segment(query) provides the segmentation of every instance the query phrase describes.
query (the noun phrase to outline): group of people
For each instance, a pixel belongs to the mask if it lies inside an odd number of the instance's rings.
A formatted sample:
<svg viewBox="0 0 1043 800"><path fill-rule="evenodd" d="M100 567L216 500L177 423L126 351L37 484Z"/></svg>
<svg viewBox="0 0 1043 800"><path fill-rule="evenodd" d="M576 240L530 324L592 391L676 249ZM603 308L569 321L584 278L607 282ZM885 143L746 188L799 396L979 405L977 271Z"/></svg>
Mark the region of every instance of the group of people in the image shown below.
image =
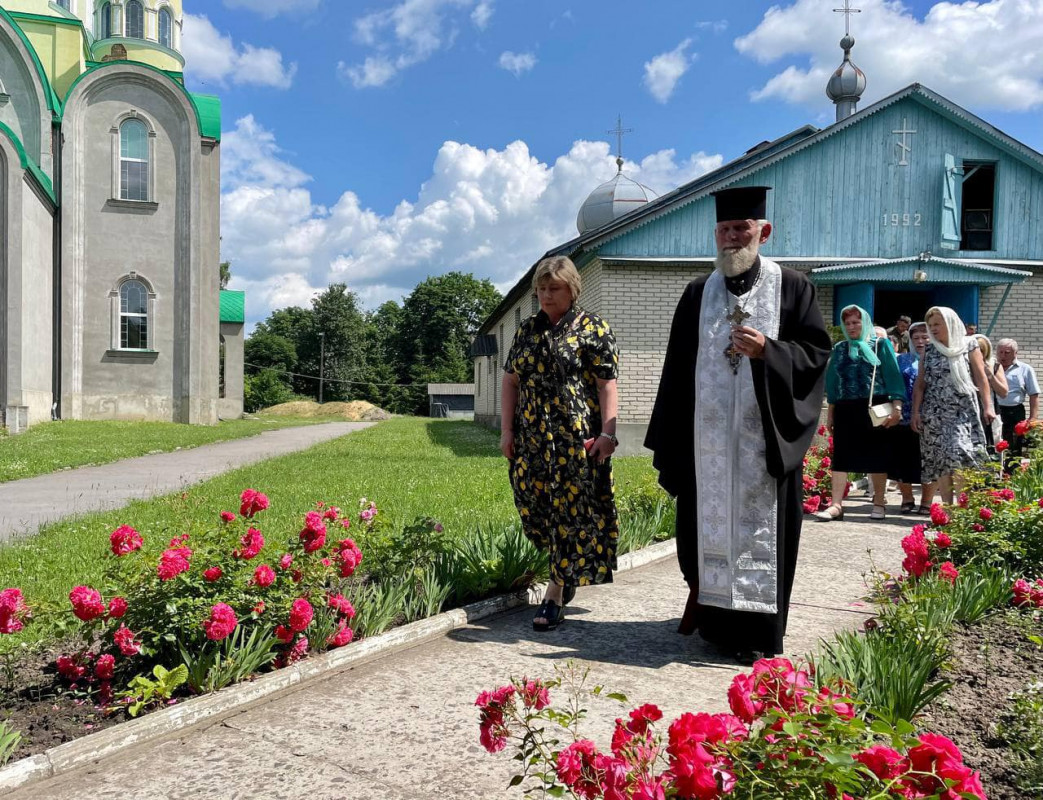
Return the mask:
<svg viewBox="0 0 1043 800"><path fill-rule="evenodd" d="M1020 455L1023 439L1013 429L1025 416L1024 402L1028 398L1032 419L1037 415L1039 390L1033 367L1017 359L1018 343L1010 338L1001 339L994 350L990 340L962 321L954 309L938 306L930 308L921 322L902 316L891 330L873 326L865 309L853 304L841 310L844 339L835 345L827 371L828 428L833 438L832 503L815 514L824 521L842 520L849 472L868 473L873 496L872 519L886 518L885 491L888 478L895 480L902 496L900 513L928 515L935 496L950 504L959 488L959 470L977 467L994 457L999 441L1006 441L1013 455ZM919 505L914 498L914 483L922 486Z"/></svg>
<svg viewBox="0 0 1043 800"><path fill-rule="evenodd" d="M829 393L829 425L834 431L834 503L822 512L830 519L840 519L848 471L871 472L876 493L874 515L882 516L886 475L899 479L912 509L912 483L925 486L920 507L928 507L934 490L950 496L952 471L978 461L988 444L984 429L1000 413L1004 426L1017 416L995 408L993 394L1013 407L1027 393L1035 416L1038 391L1030 368L1008 358L1018 346L1008 339L998 343L1000 369L950 308L932 308L923 322L898 329L899 347L856 305L842 310L845 339L834 348L807 276L760 255L773 227L765 218L767 187L740 187L716 192L715 270L692 281L683 292L673 318L659 388L643 445L652 451L661 486L677 500L676 539L679 564L690 591L677 631L700 636L743 663L782 652L802 523L802 462L820 422L824 391ZM608 322L578 305L582 278L569 258L553 257L538 263L532 281L540 312L522 322L504 359L500 442L525 535L548 553L551 581L531 623L537 632L557 629L578 587L612 582L619 531L610 459L617 447L618 349Z"/></svg>

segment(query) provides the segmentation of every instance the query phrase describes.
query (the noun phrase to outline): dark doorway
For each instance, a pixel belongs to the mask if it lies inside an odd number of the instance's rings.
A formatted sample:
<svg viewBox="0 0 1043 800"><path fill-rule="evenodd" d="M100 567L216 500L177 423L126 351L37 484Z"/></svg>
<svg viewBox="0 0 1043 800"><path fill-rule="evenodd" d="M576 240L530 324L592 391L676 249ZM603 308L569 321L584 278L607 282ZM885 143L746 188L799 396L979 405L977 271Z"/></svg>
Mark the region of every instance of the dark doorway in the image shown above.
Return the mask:
<svg viewBox="0 0 1043 800"><path fill-rule="evenodd" d="M989 251L993 249L995 186L995 163L965 161L962 191L961 250L970 251Z"/></svg>
<svg viewBox="0 0 1043 800"><path fill-rule="evenodd" d="M889 289L876 289L874 299L873 320L875 324L890 328L895 324L899 316L909 316L914 322L923 320L927 311L932 305L932 295L929 290Z"/></svg>

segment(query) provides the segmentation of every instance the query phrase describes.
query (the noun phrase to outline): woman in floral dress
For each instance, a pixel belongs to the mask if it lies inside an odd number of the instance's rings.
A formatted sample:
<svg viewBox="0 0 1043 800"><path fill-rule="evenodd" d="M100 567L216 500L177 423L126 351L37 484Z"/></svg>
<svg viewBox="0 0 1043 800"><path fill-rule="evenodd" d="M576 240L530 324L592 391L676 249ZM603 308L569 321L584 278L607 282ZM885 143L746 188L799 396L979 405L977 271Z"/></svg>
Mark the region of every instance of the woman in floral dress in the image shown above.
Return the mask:
<svg viewBox="0 0 1043 800"><path fill-rule="evenodd" d="M939 489L944 502L952 504L954 491L954 476L957 470L978 466L987 459L986 442L981 419L990 425L995 416L983 359L977 340L965 333L965 325L950 307L932 307L925 316L930 338L914 388L912 426L920 434L922 465L922 508L929 508L935 491ZM978 397L984 406L979 417Z"/></svg>
<svg viewBox="0 0 1043 800"><path fill-rule="evenodd" d="M569 258L554 257L539 263L532 282L542 310L521 324L505 362L502 388L501 449L510 462L510 479L525 535L537 546L548 551L551 581L533 622L535 630L553 630L563 619L563 610L578 586L610 582L615 568L618 531L610 458L616 447L618 351L608 324L598 316L576 306L581 284L579 274Z"/></svg>

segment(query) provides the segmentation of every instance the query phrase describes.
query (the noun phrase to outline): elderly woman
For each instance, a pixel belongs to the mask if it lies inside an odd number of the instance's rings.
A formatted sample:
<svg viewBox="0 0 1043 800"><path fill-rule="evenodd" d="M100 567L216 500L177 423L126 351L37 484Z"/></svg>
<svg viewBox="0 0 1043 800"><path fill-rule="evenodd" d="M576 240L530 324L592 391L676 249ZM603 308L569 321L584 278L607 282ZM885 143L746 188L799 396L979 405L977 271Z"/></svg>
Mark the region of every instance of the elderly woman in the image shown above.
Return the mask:
<svg viewBox="0 0 1043 800"><path fill-rule="evenodd" d="M840 314L846 339L835 344L826 375L826 392L828 404L828 426L833 435L834 449L832 464L832 503L815 516L824 521L841 520L844 514L843 505L849 471L869 473L873 488L872 519L884 519L886 515L885 496L886 478L891 456L887 438L874 428L869 411L869 406L892 401L894 409L882 427L892 427L900 422L905 392L893 347L887 338L876 335L867 312L856 304L844 308Z"/></svg>
<svg viewBox="0 0 1043 800"><path fill-rule="evenodd" d="M997 398L1004 398L1008 395L1009 390L1004 371L994 355L992 344L988 337L983 334L974 334L981 352L985 368L985 372L992 395L991 401L993 409L999 414ZM1002 423L998 416L992 420L991 424L986 422L983 414L985 405L979 396L978 401L979 416L981 420L985 436L987 449L990 454L994 454L996 445L1002 438Z"/></svg>
<svg viewBox="0 0 1043 800"><path fill-rule="evenodd" d="M505 363L502 386L501 451L510 461L510 478L525 534L537 546L549 552L551 581L533 621L535 631L554 630L564 618L564 607L571 599L577 586L610 582L615 568L618 531L610 458L616 447L618 353L613 335L605 320L576 306L582 283L574 264L566 257L552 257L538 263L532 282L541 310L520 325Z"/></svg>
<svg viewBox="0 0 1043 800"><path fill-rule="evenodd" d="M987 458L982 418L989 426L995 417L984 361L976 338L966 335L964 324L953 309L945 307L932 307L925 316L930 338L914 388L912 426L921 436L923 506L929 508L931 500L939 487L943 501L952 504L954 491L954 475L959 469L976 467ZM979 396L984 407L979 418Z"/></svg>
<svg viewBox="0 0 1043 800"><path fill-rule="evenodd" d="M896 481L902 497L900 513L909 515L917 510L912 485L921 483L920 435L911 427L911 417L913 393L921 361L929 340L926 322L918 321L908 328L911 352L898 354L897 361L906 388L905 401L902 407L902 420L891 429L892 464L887 476ZM930 509L921 503L920 512Z"/></svg>

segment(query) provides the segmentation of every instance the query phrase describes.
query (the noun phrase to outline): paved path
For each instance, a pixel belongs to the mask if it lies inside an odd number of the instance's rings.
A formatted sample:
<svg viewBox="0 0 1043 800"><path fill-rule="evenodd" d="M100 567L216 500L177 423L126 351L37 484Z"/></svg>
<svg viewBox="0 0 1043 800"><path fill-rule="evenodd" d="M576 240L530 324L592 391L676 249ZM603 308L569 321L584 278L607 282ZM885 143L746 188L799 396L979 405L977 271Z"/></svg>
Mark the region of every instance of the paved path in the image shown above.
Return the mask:
<svg viewBox="0 0 1043 800"><path fill-rule="evenodd" d="M685 710L725 711L727 686L739 667L715 654L697 637L677 636L675 629L687 592L672 556L618 576L615 584L580 590L565 624L552 634L533 634L530 608L522 608L456 631L450 636L308 683L300 689L164 741L140 746L79 771L22 789L11 800L104 798L153 800L265 798L424 800L522 798L518 790L505 790L516 764L510 751L488 756L478 744L475 699L479 691L503 684L509 676L551 676L555 664L572 657L591 667L591 681L627 694L633 703L657 702L670 719ZM913 522L896 518L880 523L868 522L869 507L854 499L843 524L808 521L804 528L787 648L801 654L833 630L861 625L869 609L858 600L864 589L862 574L870 568L869 548L878 569L896 569L900 556L899 540ZM596 701L584 731L606 747L613 719L624 711L610 700Z"/></svg>
<svg viewBox="0 0 1043 800"><path fill-rule="evenodd" d="M307 448L369 426L375 423L338 422L266 431L258 435L183 450L128 459L105 465L79 468L0 484L0 542L34 534L45 524L64 517L95 511L119 508L134 500L170 493L238 467Z"/></svg>

